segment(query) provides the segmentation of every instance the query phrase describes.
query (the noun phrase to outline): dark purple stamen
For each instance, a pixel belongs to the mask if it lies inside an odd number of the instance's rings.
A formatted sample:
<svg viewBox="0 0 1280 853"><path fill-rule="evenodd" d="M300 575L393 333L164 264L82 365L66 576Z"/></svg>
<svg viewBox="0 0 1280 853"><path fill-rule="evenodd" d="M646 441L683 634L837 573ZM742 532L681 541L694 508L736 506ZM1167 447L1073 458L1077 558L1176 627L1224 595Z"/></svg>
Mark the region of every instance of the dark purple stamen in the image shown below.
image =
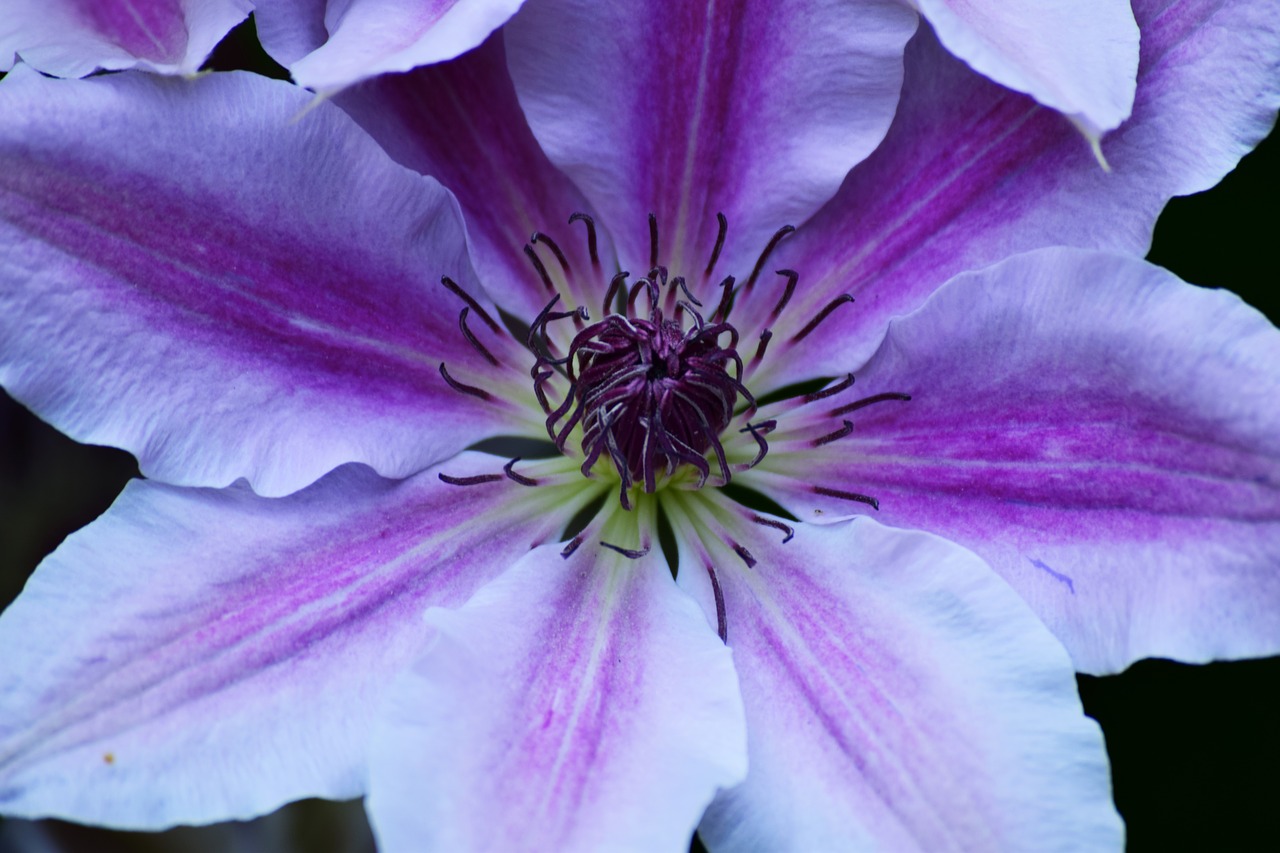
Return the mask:
<svg viewBox="0 0 1280 853"><path fill-rule="evenodd" d="M552 281L544 264L530 244L526 243L523 248L524 252L534 267L542 282L547 291L554 293L556 289Z"/></svg>
<svg viewBox="0 0 1280 853"><path fill-rule="evenodd" d="M622 289L630 273L627 271L621 271L612 278L608 287L603 303L602 315L607 315L612 313L612 305L620 289Z"/></svg>
<svg viewBox="0 0 1280 853"><path fill-rule="evenodd" d="M757 562L753 555L746 548L739 544L735 543L731 543L733 551L741 558L748 568L754 568Z"/></svg>
<svg viewBox="0 0 1280 853"><path fill-rule="evenodd" d="M829 488L824 486L816 485L811 488L816 493L822 495L865 504L869 505L878 512L879 504L876 498L862 494Z"/></svg>
<svg viewBox="0 0 1280 853"><path fill-rule="evenodd" d="M792 225L785 225L772 236L757 261L745 286L749 290L755 283L767 260L782 239L796 230Z"/></svg>
<svg viewBox="0 0 1280 853"><path fill-rule="evenodd" d="M469 486L504 480L503 475L497 474L489 474L465 477L455 477L442 473L438 473L438 478L442 481L448 484L458 486Z"/></svg>
<svg viewBox="0 0 1280 853"><path fill-rule="evenodd" d="M769 343L773 336L772 330L766 328L762 331L755 355L752 360L752 365L758 364L763 359Z"/></svg>
<svg viewBox="0 0 1280 853"><path fill-rule="evenodd" d="M780 530L786 534L783 540L783 544L790 542L794 536L794 529L790 526L779 521L752 514L750 520L758 524Z"/></svg>
<svg viewBox="0 0 1280 853"><path fill-rule="evenodd" d="M580 546L584 540L583 535L577 535L565 545L560 554L564 559L568 559Z"/></svg>
<svg viewBox="0 0 1280 853"><path fill-rule="evenodd" d="M448 373L444 362L440 362L439 369L442 376L448 385L456 391L488 401L493 399L489 393L479 388L461 383L453 379Z"/></svg>
<svg viewBox="0 0 1280 853"><path fill-rule="evenodd" d="M719 258L725 242L728 224L726 216L721 212L717 212L718 230L713 250L711 254L710 259L704 272L704 276L710 276Z"/></svg>
<svg viewBox="0 0 1280 853"><path fill-rule="evenodd" d="M594 220L590 215L580 212L576 212L570 216L569 223L571 224L576 221L580 221L584 222L587 232L588 250L593 267L598 269L600 265L597 246L597 237Z"/></svg>
<svg viewBox="0 0 1280 853"><path fill-rule="evenodd" d="M853 426L852 422L844 419L842 428L813 440L812 446L817 447L831 443L850 434L853 430Z"/></svg>
<svg viewBox="0 0 1280 853"><path fill-rule="evenodd" d="M852 386L855 380L853 374L846 374L845 378L836 384L812 393L806 395L802 398L804 403L811 403L840 393Z"/></svg>
<svg viewBox="0 0 1280 853"><path fill-rule="evenodd" d="M713 321L727 322L732 306L732 298L734 290L735 278L731 275L721 281L719 286L722 290L721 299L715 311L711 316Z"/></svg>
<svg viewBox="0 0 1280 853"><path fill-rule="evenodd" d="M552 252L566 274L571 273L569 262L566 256L556 242L542 232L534 231L530 238L530 243L535 245L541 242L547 246Z"/></svg>
<svg viewBox="0 0 1280 853"><path fill-rule="evenodd" d="M801 341L815 330L817 326L841 305L854 302L854 297L848 294L842 294L829 303L799 332L790 341L794 343Z"/></svg>
<svg viewBox="0 0 1280 853"><path fill-rule="evenodd" d="M503 471L506 477L524 486L533 487L538 485L537 479L526 477L513 471L513 467L517 462L521 461L521 457L515 457L506 463L503 467Z"/></svg>
<svg viewBox="0 0 1280 853"><path fill-rule="evenodd" d="M649 213L648 219L650 242L650 253L649 268L657 267L658 262L659 248L657 219L654 213Z"/></svg>
<svg viewBox="0 0 1280 853"><path fill-rule="evenodd" d="M464 307L461 312L459 318L459 325L462 333L471 346L487 359L491 365L497 366L499 363L498 359L477 339L467 326L466 319L471 309L468 307Z"/></svg>
<svg viewBox="0 0 1280 853"><path fill-rule="evenodd" d="M627 549L601 540L600 545L615 551L630 559L639 559L647 555L650 551L650 547L646 545L640 550Z"/></svg>
<svg viewBox="0 0 1280 853"><path fill-rule="evenodd" d="M498 324L479 303L462 289L454 280L447 276L442 276L440 283L464 301L467 306L473 310L492 331L500 333L501 329Z"/></svg>
<svg viewBox="0 0 1280 853"><path fill-rule="evenodd" d="M723 593L713 567L709 561L705 564L712 586L717 618L717 631L722 642L727 644L727 615Z"/></svg>
<svg viewBox="0 0 1280 853"><path fill-rule="evenodd" d="M776 320L780 315L787 305L792 297L796 288L798 280L798 272L788 269L777 270L776 274L787 278L787 283L785 286L784 291L778 302L772 310L770 316L770 321Z"/></svg>
<svg viewBox="0 0 1280 853"><path fill-rule="evenodd" d="M688 301L700 308L704 305L702 302L693 296L686 284L684 277L678 276L671 281L671 287L673 291L678 287L685 295Z"/></svg>
<svg viewBox="0 0 1280 853"><path fill-rule="evenodd" d="M891 400L902 401L909 401L913 398L908 394L892 392L887 392L867 397L839 407L833 410L828 414L835 416L846 414L877 403Z"/></svg>

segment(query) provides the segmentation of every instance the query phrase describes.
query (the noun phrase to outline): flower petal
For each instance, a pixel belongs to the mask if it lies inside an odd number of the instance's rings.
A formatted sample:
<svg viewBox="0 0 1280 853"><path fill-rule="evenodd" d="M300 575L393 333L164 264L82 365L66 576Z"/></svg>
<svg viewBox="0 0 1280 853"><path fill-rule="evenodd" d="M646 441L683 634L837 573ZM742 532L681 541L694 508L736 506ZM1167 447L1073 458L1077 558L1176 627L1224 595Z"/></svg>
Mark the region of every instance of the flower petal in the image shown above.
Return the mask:
<svg viewBox="0 0 1280 853"><path fill-rule="evenodd" d="M8 75L0 89L0 211L0 382L35 412L80 441L120 446L136 454L146 476L178 484L224 486L244 475L261 495L288 494L349 460L365 462L386 476L407 476L488 435L511 431L517 400L528 394L523 355L504 374L492 369L457 329L462 303L435 282L446 272L477 293L456 204L439 184L396 166L340 111L325 104L298 118L307 100L295 87L246 74L213 74L191 81L127 74L82 81L51 81L28 71ZM494 391L489 402L451 389L440 373L442 360L459 380ZM473 318L476 334L502 356L504 342Z"/></svg>
<svg viewBox="0 0 1280 853"><path fill-rule="evenodd" d="M571 304L561 304L560 311L587 304L593 316L605 294L608 277L615 272L614 251L603 229L595 229L599 264L592 266L584 225L568 222L571 214L591 212L580 191L548 160L528 126L509 77L502 36L496 33L481 46L454 60L400 75L386 75L340 93L335 100L400 163L441 181L454 194L462 208L475 267L487 290L505 309L528 322L546 305L550 295L523 249L535 231L550 234L569 264L572 274L566 274L541 242L535 246L548 273Z"/></svg>
<svg viewBox="0 0 1280 853"><path fill-rule="evenodd" d="M944 47L976 70L1004 86L1029 94L1042 104L1063 113L1077 123L1088 137L1096 141L1103 133L1116 127L1129 115L1133 102L1139 51L1139 32L1127 0L1049 0L1032 4L1004 3L988 0L911 0L933 27Z"/></svg>
<svg viewBox="0 0 1280 853"><path fill-rule="evenodd" d="M730 655L659 559L633 563L598 546L584 545L567 561L556 548L538 548L458 611L431 610L428 621L436 631L426 651L398 686L373 746L368 806L381 847L389 851L503 849L538 850L683 850L717 787L734 784L745 775L745 727Z"/></svg>
<svg viewBox="0 0 1280 853"><path fill-rule="evenodd" d="M611 228L625 268L640 276L650 268L648 213L657 216L661 261L682 275L695 276L705 267L717 238L717 211L726 214L730 229L722 269L745 274L776 228L800 224L833 195L847 171L879 144L893 115L901 82L903 45L916 26L916 16L903 5L885 0L760 0L745 3L653 2L603 4L582 0L535 0L505 30L513 78L531 127L552 160L574 179Z"/></svg>
<svg viewBox="0 0 1280 853"><path fill-rule="evenodd" d="M1123 826L1111 803L1107 758L1100 728L1083 714L1069 661L1062 648L1011 589L971 553L929 534L892 530L867 519L832 526L797 525L789 543L773 531L736 520L724 528L756 563L750 568L712 534L682 537L679 584L702 602L708 619L716 619L707 565L713 565L721 586L728 636L742 685L749 735L749 772L745 783L717 796L699 830L711 850L946 850L1113 849L1122 846Z"/></svg>
<svg viewBox="0 0 1280 853"><path fill-rule="evenodd" d="M340 0L259 0L256 13L262 45L274 58L287 66L297 84L322 92L335 91L360 80L388 72L402 72L420 66L454 58L481 43L519 9L523 0Z"/></svg>
<svg viewBox="0 0 1280 853"><path fill-rule="evenodd" d="M1012 259L983 272L958 277L915 314L893 325L879 352L857 376L858 398L896 391L912 394L911 403L885 402L826 420L852 419L852 436L792 455L780 447L761 465L788 478L765 475L754 482L802 518L848 514L855 505L813 493L819 484L878 497L881 521L935 531L978 552L1019 591L1069 649L1078 670L1111 673L1142 657L1170 657L1194 662L1280 653L1280 332L1231 293L1189 287L1157 267L1125 257L1049 248ZM825 416L843 397L811 405Z"/></svg>
<svg viewBox="0 0 1280 853"><path fill-rule="evenodd" d="M156 827L249 817L301 796L350 797L362 794L368 730L385 688L421 647L421 613L429 604L457 605L531 547L558 533L550 503L557 495L507 480L462 488L442 483L433 471L402 482L383 481L361 466L347 466L294 496L275 500L256 497L242 484L223 491L187 489L134 480L105 516L70 538L38 568L21 596L0 619L0 812L22 816L56 816L119 827ZM495 457L467 454L450 461L444 470L462 476L490 473L502 465Z"/></svg>
<svg viewBox="0 0 1280 853"><path fill-rule="evenodd" d="M253 5L247 0L38 0L7 0L0 26L0 72L11 69L16 58L46 74L63 77L81 77L99 69L112 70L136 68L167 73L194 74L223 36L247 17Z"/></svg>
<svg viewBox="0 0 1280 853"><path fill-rule="evenodd" d="M881 148L852 172L836 198L805 228L780 247L776 264L801 273L795 300L775 328L775 346L839 293L851 293L858 302L837 312L787 358L765 359L759 384L782 385L820 375L842 375L874 352L889 318L911 312L953 275L992 264L1020 251L1059 244L1145 255L1156 218L1170 197L1210 188L1271 129L1280 103L1280 21L1266 3L1207 0L1141 0L1133 7L1143 32L1137 96L1131 119L1102 142L1111 173L1101 170L1077 132L1053 112L980 77L944 52L925 27L907 49L907 77L898 114Z"/></svg>

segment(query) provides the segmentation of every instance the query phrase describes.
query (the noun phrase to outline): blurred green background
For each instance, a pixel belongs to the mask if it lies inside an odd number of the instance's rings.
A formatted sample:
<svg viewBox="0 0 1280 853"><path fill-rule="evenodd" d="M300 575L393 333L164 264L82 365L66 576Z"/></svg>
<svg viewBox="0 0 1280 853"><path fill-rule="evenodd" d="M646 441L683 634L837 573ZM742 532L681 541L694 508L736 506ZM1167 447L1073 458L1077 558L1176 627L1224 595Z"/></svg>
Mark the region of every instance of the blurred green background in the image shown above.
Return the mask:
<svg viewBox="0 0 1280 853"><path fill-rule="evenodd" d="M1128 823L1130 851L1280 849L1280 658L1196 666L1145 660L1121 675L1106 678L1078 677L1086 711L1102 723L1111 757L1116 804ZM38 562L69 534L104 511L137 468L131 456L118 450L80 445L57 433L0 391L0 607L12 600ZM1195 284L1231 289L1280 323L1280 134L1275 133L1234 172L1210 192L1174 200L1160 219L1149 259ZM150 834L114 832L53 821L0 821L0 851L55 853L62 851L352 851L371 851L374 844L359 804L306 801L255 821ZM245 67L285 76L260 54L251 23L233 32L209 63L216 68Z"/></svg>

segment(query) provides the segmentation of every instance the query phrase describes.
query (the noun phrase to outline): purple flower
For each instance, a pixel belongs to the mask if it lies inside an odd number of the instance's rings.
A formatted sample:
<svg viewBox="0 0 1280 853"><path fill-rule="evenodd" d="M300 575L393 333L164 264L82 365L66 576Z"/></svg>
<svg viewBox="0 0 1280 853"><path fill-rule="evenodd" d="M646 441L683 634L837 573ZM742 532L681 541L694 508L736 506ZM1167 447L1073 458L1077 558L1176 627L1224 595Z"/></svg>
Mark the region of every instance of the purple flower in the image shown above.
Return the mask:
<svg viewBox="0 0 1280 853"><path fill-rule="evenodd" d="M73 438L130 449L147 476L48 558L0 622L0 809L136 828L251 816L304 796L362 796L387 849L682 847L696 826L710 848L1115 847L1121 840L1100 732L1080 711L1072 671L1112 672L1152 655L1199 661L1280 650L1280 335L1233 295L1194 288L1139 260L1164 201L1215 184L1275 121L1280 35L1265 3L1137 3L1142 48L1135 95L1124 81L1132 21L1100 12L1078 33L1052 13L1034 21L919 2L938 34L896 2L609 5L533 0L499 33L457 60L355 86L310 109L305 91L243 73L182 80L127 74L60 82L19 66L0 86L0 383ZM1119 60L1072 70L1073 39L1116 46ZM1077 126L1111 165L1102 171Z"/></svg>

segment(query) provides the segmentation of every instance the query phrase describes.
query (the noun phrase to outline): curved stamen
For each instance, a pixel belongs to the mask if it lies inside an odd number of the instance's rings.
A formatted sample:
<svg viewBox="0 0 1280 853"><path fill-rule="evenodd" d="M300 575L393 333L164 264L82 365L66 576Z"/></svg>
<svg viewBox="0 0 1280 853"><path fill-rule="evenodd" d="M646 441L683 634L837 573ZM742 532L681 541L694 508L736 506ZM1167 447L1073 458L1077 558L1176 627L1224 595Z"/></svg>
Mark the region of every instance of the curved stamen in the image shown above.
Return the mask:
<svg viewBox="0 0 1280 853"><path fill-rule="evenodd" d="M577 535L570 540L560 552L562 558L567 559L580 547L584 540L583 535Z"/></svg>
<svg viewBox="0 0 1280 853"><path fill-rule="evenodd" d="M828 413L833 416L839 416L881 402L893 400L900 401L909 401L913 398L908 394L893 392L887 392L867 397L839 407Z"/></svg>
<svg viewBox="0 0 1280 853"><path fill-rule="evenodd" d="M730 540L732 550L741 558L748 568L753 568L757 565L757 561L747 548Z"/></svg>
<svg viewBox="0 0 1280 853"><path fill-rule="evenodd" d="M718 261L726 239L728 225L726 216L721 212L717 212L718 230L714 246L708 263L704 272L704 277L709 277L713 271L715 266Z"/></svg>
<svg viewBox="0 0 1280 853"><path fill-rule="evenodd" d="M571 271L569 261L557 243L545 234L539 231L534 231L530 238L530 243L535 245L540 242L549 247L567 276Z"/></svg>
<svg viewBox="0 0 1280 853"><path fill-rule="evenodd" d="M785 523L758 515L752 513L749 517L752 522L783 531L786 534L781 544L787 544L794 538L794 529Z"/></svg>
<svg viewBox="0 0 1280 853"><path fill-rule="evenodd" d="M796 288L798 280L798 273L790 269L776 270L777 275L784 276L788 280L783 293L778 302L772 310L770 314L770 322L776 321L789 302Z"/></svg>
<svg viewBox="0 0 1280 853"><path fill-rule="evenodd" d="M790 339L790 343L796 343L802 340L814 331L820 323L824 320L841 305L854 302L854 297L846 293L839 296L826 305L803 329Z"/></svg>
<svg viewBox="0 0 1280 853"><path fill-rule="evenodd" d="M846 374L845 378L836 384L805 395L801 398L804 404L811 403L840 393L852 386L855 381L853 374Z"/></svg>
<svg viewBox="0 0 1280 853"><path fill-rule="evenodd" d="M600 261L597 248L597 237L594 219L588 214L581 212L574 212L568 220L570 224L576 221L582 221L586 225L588 249L591 261L594 268L598 269L600 265Z"/></svg>
<svg viewBox="0 0 1280 853"><path fill-rule="evenodd" d="M503 467L503 471L505 475L512 480L524 486L533 487L539 485L536 479L523 476L513 471L513 467L517 462L521 461L521 457L515 457L506 463Z"/></svg>
<svg viewBox="0 0 1280 853"><path fill-rule="evenodd" d="M717 620L717 632L722 642L727 644L727 616L724 596L714 569L709 560L705 561L704 565L708 573L712 587L716 610Z"/></svg>
<svg viewBox="0 0 1280 853"><path fill-rule="evenodd" d="M556 293L556 289L545 266L531 245L526 243L522 249L534 267L546 290L552 293Z"/></svg>
<svg viewBox="0 0 1280 853"><path fill-rule="evenodd" d="M642 558L648 554L650 550L650 546L646 545L639 550L627 549L601 540L600 545L621 554L629 559L635 560Z"/></svg>
<svg viewBox="0 0 1280 853"><path fill-rule="evenodd" d="M470 307L464 307L461 312L459 318L459 324L461 332L466 339L492 366L499 366L499 361L474 335L469 329L466 323L466 319L470 311Z"/></svg>
<svg viewBox="0 0 1280 853"><path fill-rule="evenodd" d="M752 370L762 361L773 334L771 330L767 328L762 331L756 352L752 360L751 364Z"/></svg>
<svg viewBox="0 0 1280 853"><path fill-rule="evenodd" d="M610 306L616 297L620 288L622 288L629 275L629 271L621 271L614 276L611 280L605 295L602 307L602 316L606 316L612 313Z"/></svg>
<svg viewBox="0 0 1280 853"><path fill-rule="evenodd" d="M718 320L722 322L727 321L730 312L732 308L732 299L734 291L735 277L731 275L721 281L719 286L722 290L721 299L715 311L711 316L713 321Z"/></svg>
<svg viewBox="0 0 1280 853"><path fill-rule="evenodd" d="M835 489L819 485L813 485L812 490L817 494L870 505L873 509L878 511L879 507L879 503L877 499L868 495Z"/></svg>
<svg viewBox="0 0 1280 853"><path fill-rule="evenodd" d="M848 420L844 420L841 428L833 432L815 439L811 443L813 447L819 447L836 441L850 434L853 430L853 426L852 422Z"/></svg>
<svg viewBox="0 0 1280 853"><path fill-rule="evenodd" d="M456 486L469 486L500 481L504 479L503 475L497 474L490 474L462 477L455 477L442 473L438 473L438 478L445 483Z"/></svg>
<svg viewBox="0 0 1280 853"><path fill-rule="evenodd" d="M456 391L487 401L493 401L492 395L482 389L461 383L451 377L448 372L444 362L440 362L439 371L448 385Z"/></svg>
<svg viewBox="0 0 1280 853"><path fill-rule="evenodd" d="M782 239L796 230L794 226L786 225L781 228L771 237L758 259L745 286L748 291L755 283L767 260Z"/></svg>
<svg viewBox="0 0 1280 853"><path fill-rule="evenodd" d="M463 290L454 280L447 276L442 276L440 283L464 301L482 320L495 333L501 332L501 327L476 300Z"/></svg>

